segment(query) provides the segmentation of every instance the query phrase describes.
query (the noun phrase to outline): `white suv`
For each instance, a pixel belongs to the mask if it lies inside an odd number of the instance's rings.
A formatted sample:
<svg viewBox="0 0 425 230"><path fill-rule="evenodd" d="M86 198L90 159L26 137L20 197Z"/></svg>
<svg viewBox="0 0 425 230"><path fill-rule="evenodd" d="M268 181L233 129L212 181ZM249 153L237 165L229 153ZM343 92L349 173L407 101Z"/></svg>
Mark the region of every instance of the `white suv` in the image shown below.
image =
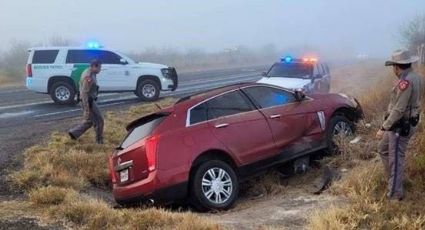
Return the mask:
<svg viewBox="0 0 425 230"><path fill-rule="evenodd" d="M30 90L42 93L50 94L53 101L59 104L71 104L75 102L76 95L78 95L79 83L82 72L87 68L91 60L96 59L102 61L102 69L97 78L100 92L133 92L144 101L153 101L157 99L160 91L173 91L177 88L178 80L177 74L174 68L159 64L147 63L137 63L130 58L120 53L106 49L101 48L95 49L64 47L42 47L29 49L29 55L26 69L27 71L26 86Z"/></svg>

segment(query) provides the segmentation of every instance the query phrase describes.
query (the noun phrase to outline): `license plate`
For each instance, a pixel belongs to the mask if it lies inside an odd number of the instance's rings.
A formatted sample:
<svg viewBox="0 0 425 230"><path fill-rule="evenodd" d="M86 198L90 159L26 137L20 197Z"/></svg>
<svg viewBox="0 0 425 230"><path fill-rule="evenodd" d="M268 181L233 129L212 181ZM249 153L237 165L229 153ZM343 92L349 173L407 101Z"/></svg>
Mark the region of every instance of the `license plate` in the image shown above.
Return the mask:
<svg viewBox="0 0 425 230"><path fill-rule="evenodd" d="M120 182L124 182L128 181L129 177L128 174L129 176L128 171L128 169L124 169L126 170L120 171Z"/></svg>

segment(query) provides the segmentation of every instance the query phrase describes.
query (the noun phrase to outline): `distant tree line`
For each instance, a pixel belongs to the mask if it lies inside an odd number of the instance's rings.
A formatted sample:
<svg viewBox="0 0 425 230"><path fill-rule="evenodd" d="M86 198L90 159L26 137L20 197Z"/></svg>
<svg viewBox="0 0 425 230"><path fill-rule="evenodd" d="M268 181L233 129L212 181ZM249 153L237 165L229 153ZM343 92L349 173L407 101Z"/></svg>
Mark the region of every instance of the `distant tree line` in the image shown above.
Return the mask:
<svg viewBox="0 0 425 230"><path fill-rule="evenodd" d="M243 46L234 47L214 52L208 52L204 50L194 48L183 51L170 48L162 49L152 48L148 48L143 51L134 51L126 54L136 61L161 63L176 67L180 71L202 70L208 68L220 68L242 66L244 65L249 66L269 63L279 57L276 46L270 44L256 49ZM35 46L64 46L75 45L75 42L59 37L54 37L46 44L34 44L24 41L14 41L7 50L0 52L0 78L6 78L10 81L22 81L25 76L25 66L27 62L28 54L28 48Z"/></svg>
<svg viewBox="0 0 425 230"><path fill-rule="evenodd" d="M425 13L424 15L418 16L411 21L404 25L401 32L402 34L403 43L412 51L418 53L421 57L422 64L425 64Z"/></svg>

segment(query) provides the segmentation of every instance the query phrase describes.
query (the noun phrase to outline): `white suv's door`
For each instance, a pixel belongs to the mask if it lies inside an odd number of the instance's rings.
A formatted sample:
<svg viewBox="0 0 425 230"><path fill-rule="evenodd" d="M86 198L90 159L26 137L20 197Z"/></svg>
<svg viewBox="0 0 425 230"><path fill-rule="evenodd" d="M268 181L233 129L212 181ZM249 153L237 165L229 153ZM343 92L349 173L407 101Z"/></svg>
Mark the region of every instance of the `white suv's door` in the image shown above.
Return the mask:
<svg viewBox="0 0 425 230"><path fill-rule="evenodd" d="M66 61L67 65L71 71L77 75L81 75L81 73L84 69L88 67L90 62L94 59L99 59L102 63L102 68L100 72L97 77L100 92L101 91L119 91L132 90L135 86L132 84L127 75L130 75L129 67L123 63L121 63L121 57L113 52L105 50L91 49L72 49L68 51ZM80 76L74 76L79 82Z"/></svg>
<svg viewBox="0 0 425 230"><path fill-rule="evenodd" d="M104 50L99 50L99 58L102 63L102 69L97 78L99 86L101 91L118 91L133 90L135 86L131 84L129 77L130 73L130 69L126 63L121 62L122 57L117 54L113 52Z"/></svg>

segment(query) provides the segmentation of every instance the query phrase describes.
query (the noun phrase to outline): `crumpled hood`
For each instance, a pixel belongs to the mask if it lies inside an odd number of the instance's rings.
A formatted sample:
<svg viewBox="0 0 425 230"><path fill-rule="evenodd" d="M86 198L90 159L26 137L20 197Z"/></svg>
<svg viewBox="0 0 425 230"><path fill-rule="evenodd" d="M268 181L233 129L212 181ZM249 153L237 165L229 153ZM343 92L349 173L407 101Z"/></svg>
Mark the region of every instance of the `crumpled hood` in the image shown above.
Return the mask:
<svg viewBox="0 0 425 230"><path fill-rule="evenodd" d="M137 64L142 67L145 68L152 68L157 69L168 68L168 66L160 64L153 63L143 62L138 62Z"/></svg>
<svg viewBox="0 0 425 230"><path fill-rule="evenodd" d="M263 77L257 82L259 83L268 84L277 86L289 89L303 89L304 86L310 84L312 80L308 79L294 78L274 77Z"/></svg>

